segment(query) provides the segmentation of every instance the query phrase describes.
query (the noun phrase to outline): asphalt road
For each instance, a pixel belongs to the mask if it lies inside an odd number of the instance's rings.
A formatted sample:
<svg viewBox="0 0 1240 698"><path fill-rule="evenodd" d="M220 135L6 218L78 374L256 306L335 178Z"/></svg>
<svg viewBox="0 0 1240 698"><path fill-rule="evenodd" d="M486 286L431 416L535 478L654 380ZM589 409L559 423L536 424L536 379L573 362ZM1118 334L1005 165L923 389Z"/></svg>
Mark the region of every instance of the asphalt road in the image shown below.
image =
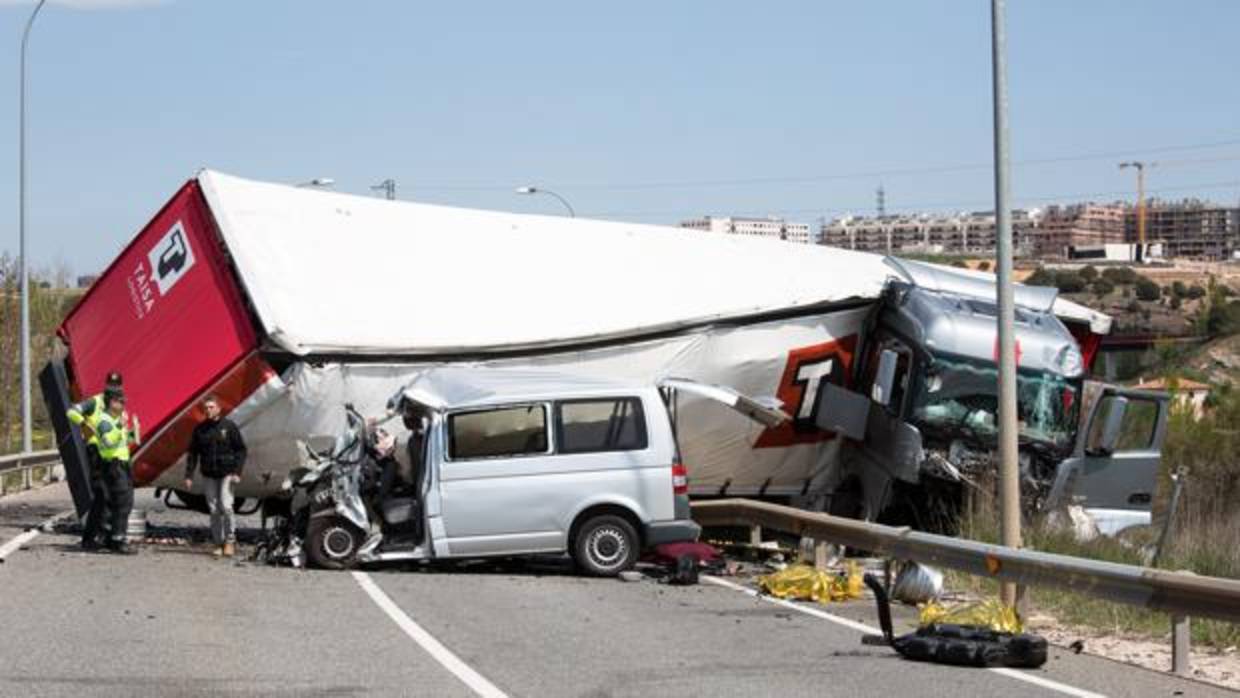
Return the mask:
<svg viewBox="0 0 1240 698"><path fill-rule="evenodd" d="M666 696L1090 696L1235 696L1224 690L1058 649L1042 671L1005 673L908 663L885 648L862 646L856 624L875 625L872 604L860 602L830 606L780 605L719 583L683 587L578 578L556 562L519 566L475 565L459 568L376 571L360 574L303 571L210 559L201 545L157 545L129 558L76 552L71 535L41 534L0 566L0 696ZM0 501L0 544L69 503L62 486ZM153 524L202 524L201 516L158 511L148 499Z"/></svg>

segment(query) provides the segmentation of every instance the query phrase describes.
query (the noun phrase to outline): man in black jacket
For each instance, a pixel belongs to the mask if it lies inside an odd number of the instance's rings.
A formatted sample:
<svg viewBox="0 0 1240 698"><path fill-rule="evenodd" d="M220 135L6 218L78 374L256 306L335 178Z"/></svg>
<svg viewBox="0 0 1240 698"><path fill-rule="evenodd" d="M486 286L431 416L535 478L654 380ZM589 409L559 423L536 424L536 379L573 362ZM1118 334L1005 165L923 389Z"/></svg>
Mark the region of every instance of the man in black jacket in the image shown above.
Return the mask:
<svg viewBox="0 0 1240 698"><path fill-rule="evenodd" d="M200 467L206 497L211 516L212 537L216 546L214 556L232 557L235 553L235 528L233 506L233 486L240 481L247 453L240 431L232 421L222 416L218 399L209 395L202 404L206 419L194 428L187 457L187 467L184 484L187 491L192 488L195 468Z"/></svg>

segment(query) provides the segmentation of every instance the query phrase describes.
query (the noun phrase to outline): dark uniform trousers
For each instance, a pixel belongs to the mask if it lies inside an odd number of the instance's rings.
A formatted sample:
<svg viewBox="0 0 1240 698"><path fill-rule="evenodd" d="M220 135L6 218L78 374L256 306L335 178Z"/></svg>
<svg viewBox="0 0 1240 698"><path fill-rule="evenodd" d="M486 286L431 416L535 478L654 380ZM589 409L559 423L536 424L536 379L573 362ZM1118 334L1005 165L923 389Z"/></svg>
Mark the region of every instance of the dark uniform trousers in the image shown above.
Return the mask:
<svg viewBox="0 0 1240 698"><path fill-rule="evenodd" d="M129 460L103 460L103 480L108 493L111 528L109 546L115 547L125 543L128 531L128 520L132 510L134 501L134 488Z"/></svg>
<svg viewBox="0 0 1240 698"><path fill-rule="evenodd" d="M85 521L82 539L84 543L100 543L104 533L103 528L110 519L112 508L110 504L111 497L108 484L105 479L104 465L96 445L87 445L87 451L90 469L90 484L92 499Z"/></svg>

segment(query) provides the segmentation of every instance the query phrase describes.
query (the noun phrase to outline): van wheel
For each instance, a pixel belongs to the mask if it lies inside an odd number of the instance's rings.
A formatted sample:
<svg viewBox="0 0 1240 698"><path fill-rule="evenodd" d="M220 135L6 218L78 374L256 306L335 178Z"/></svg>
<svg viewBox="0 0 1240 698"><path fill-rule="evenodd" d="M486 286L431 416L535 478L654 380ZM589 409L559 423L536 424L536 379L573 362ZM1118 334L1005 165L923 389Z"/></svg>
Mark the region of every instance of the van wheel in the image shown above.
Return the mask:
<svg viewBox="0 0 1240 698"><path fill-rule="evenodd" d="M574 542L573 557L579 568L587 575L600 577L613 576L634 566L638 555L639 539L634 527L624 518L614 515L600 515L589 519L578 528Z"/></svg>
<svg viewBox="0 0 1240 698"><path fill-rule="evenodd" d="M357 553L364 541L363 533L355 526L342 518L334 516L312 518L308 526L305 547L308 558L312 565L321 569L338 570L351 568L355 565Z"/></svg>

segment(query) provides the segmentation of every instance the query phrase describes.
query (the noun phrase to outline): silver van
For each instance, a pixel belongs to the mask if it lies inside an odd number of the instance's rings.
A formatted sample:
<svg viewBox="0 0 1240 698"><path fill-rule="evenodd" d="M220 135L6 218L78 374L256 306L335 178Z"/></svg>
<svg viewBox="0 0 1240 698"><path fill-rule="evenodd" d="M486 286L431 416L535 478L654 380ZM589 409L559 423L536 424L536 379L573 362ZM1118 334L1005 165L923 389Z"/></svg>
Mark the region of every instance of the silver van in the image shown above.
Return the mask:
<svg viewBox="0 0 1240 698"><path fill-rule="evenodd" d="M662 543L695 540L701 531L690 515L686 467L681 462L668 406L680 390L715 399L767 425L789 418L769 401L752 400L725 388L670 378L655 385L626 384L573 375L530 370L446 367L423 371L388 404L392 413L400 416L411 434L407 444L411 475L403 488L393 482L392 440L368 420L351 418L351 435L341 438L324 467L299 480L308 512L303 546L309 561L321 567L344 568L359 562L569 553L584 573L597 576L615 575L635 564L642 549ZM378 485L368 488L357 464L370 460Z"/></svg>

